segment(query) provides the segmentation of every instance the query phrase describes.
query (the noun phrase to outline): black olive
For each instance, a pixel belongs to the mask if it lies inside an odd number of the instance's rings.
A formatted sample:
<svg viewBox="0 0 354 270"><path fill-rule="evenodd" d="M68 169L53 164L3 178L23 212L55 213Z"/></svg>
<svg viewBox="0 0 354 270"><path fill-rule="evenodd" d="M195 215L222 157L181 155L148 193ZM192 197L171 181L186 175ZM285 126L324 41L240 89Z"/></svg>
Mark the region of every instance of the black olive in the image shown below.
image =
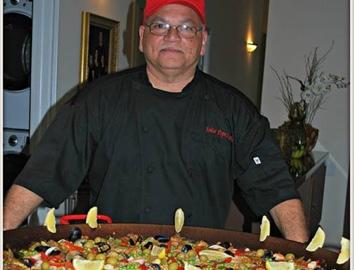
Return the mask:
<svg viewBox="0 0 354 270"><path fill-rule="evenodd" d="M161 268L159 264L151 264L152 268L155 270L161 270Z"/></svg>
<svg viewBox="0 0 354 270"><path fill-rule="evenodd" d="M169 237L168 237L161 235L156 235L154 238L161 243L167 243L169 241Z"/></svg>
<svg viewBox="0 0 354 270"><path fill-rule="evenodd" d="M261 257L264 259L269 259L273 257L273 252L272 251L266 250L263 256Z"/></svg>
<svg viewBox="0 0 354 270"><path fill-rule="evenodd" d="M139 235L136 241L137 243L141 243L143 240L142 236L140 235Z"/></svg>
<svg viewBox="0 0 354 270"><path fill-rule="evenodd" d="M132 246L136 245L135 244L134 240L130 239L129 240L129 244Z"/></svg>
<svg viewBox="0 0 354 270"><path fill-rule="evenodd" d="M125 253L123 253L123 254L125 258L125 259L129 259L130 257L130 255Z"/></svg>
<svg viewBox="0 0 354 270"><path fill-rule="evenodd" d="M224 270L233 270L233 268L227 268Z"/></svg>
<svg viewBox="0 0 354 270"><path fill-rule="evenodd" d="M62 252L58 249L56 249L52 250L49 254L49 256L53 256L58 255Z"/></svg>
<svg viewBox="0 0 354 270"><path fill-rule="evenodd" d="M223 248L227 249L231 246L230 242L224 241L226 242L221 243L220 246L225 247Z"/></svg>
<svg viewBox="0 0 354 270"><path fill-rule="evenodd" d="M49 250L49 246L46 246L40 245L36 247L35 246L35 251L40 252L45 252L48 248Z"/></svg>
<svg viewBox="0 0 354 270"><path fill-rule="evenodd" d="M82 237L82 233L80 228L76 227L75 228L71 230L69 235L68 240L74 242Z"/></svg>
<svg viewBox="0 0 354 270"><path fill-rule="evenodd" d="M152 242L147 242L144 246L144 248L149 249L151 249L153 245Z"/></svg>
<svg viewBox="0 0 354 270"><path fill-rule="evenodd" d="M234 256L234 253L232 251L228 250L226 250L225 253L229 255Z"/></svg>
<svg viewBox="0 0 354 270"><path fill-rule="evenodd" d="M22 253L20 249L20 251L16 250L14 251L13 251L15 258L20 259L24 257L23 253Z"/></svg>
<svg viewBox="0 0 354 270"><path fill-rule="evenodd" d="M183 246L181 250L182 252L186 253L190 250L192 249L191 245L187 244Z"/></svg>
<svg viewBox="0 0 354 270"><path fill-rule="evenodd" d="M26 266L31 268L33 265L33 264L31 260L27 258L23 258L22 261L23 264L26 265Z"/></svg>

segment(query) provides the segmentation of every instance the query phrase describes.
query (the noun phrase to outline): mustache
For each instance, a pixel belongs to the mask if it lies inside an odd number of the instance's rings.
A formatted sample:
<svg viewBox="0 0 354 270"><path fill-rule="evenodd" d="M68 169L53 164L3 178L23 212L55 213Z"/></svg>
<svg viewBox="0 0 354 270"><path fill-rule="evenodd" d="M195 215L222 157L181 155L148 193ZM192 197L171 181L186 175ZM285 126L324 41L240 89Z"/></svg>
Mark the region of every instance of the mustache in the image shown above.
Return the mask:
<svg viewBox="0 0 354 270"><path fill-rule="evenodd" d="M184 52L185 51L181 48L176 46L170 45L163 45L159 48L160 52L162 50L175 50L180 52Z"/></svg>

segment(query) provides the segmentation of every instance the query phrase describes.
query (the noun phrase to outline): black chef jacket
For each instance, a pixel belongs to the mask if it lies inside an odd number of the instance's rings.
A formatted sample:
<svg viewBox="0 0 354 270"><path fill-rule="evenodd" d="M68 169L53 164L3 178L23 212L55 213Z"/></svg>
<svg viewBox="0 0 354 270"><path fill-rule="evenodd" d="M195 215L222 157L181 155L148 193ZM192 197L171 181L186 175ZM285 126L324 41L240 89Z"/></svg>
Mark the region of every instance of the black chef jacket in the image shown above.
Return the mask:
<svg viewBox="0 0 354 270"><path fill-rule="evenodd" d="M220 228L224 226L232 197L236 180L247 202L256 215L261 215L267 212L278 203L298 196L286 165L280 157L279 150L271 135L268 122L265 117L261 116L247 98L236 89L198 70L193 80L179 93L171 93L153 88L147 79L146 66L102 77L81 89L73 100L65 105L58 114L16 182L38 194L49 204L56 207L76 190L86 176L91 187L90 204L98 206L99 213L111 216L115 222L173 224L174 212L178 207L185 211L185 224Z"/></svg>

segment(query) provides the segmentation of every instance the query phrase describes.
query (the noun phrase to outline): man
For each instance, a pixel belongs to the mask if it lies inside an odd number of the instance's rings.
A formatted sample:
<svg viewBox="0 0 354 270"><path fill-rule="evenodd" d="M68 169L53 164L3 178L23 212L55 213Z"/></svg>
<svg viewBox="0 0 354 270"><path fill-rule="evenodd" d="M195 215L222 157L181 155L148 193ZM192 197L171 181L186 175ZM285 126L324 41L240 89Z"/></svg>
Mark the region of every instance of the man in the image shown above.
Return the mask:
<svg viewBox="0 0 354 270"><path fill-rule="evenodd" d="M85 176L89 180L91 192L90 203L98 206L100 213L110 215L115 222L130 222L172 224L175 209L181 207L186 214L185 224L223 228L231 201L235 180L240 187L248 203L258 216L270 212L285 238L303 242L307 241L308 237L302 205L286 166L270 133L268 121L258 113L254 107L239 91L197 70L198 57L205 53L207 39L204 4L204 0L148 0L144 12L144 24L139 28L140 41L139 48L145 54L146 66L101 78L90 84L76 96L74 100L64 106L7 196L4 209L5 217L5 229L14 228L43 200L55 207L76 190Z"/></svg>

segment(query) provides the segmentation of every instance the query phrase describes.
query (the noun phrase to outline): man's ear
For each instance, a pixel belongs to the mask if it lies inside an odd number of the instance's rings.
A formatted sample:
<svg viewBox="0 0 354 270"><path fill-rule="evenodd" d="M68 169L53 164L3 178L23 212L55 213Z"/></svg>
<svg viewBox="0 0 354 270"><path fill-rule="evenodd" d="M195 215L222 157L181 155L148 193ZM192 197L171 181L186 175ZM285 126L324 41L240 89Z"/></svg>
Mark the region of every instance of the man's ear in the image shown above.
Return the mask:
<svg viewBox="0 0 354 270"><path fill-rule="evenodd" d="M139 30L139 48L140 52L144 53L143 52L143 39L145 30L145 26L144 25L140 25Z"/></svg>
<svg viewBox="0 0 354 270"><path fill-rule="evenodd" d="M207 30L203 30L202 35L202 45L200 54L201 56L205 55L206 51L206 48L208 40L208 34Z"/></svg>

